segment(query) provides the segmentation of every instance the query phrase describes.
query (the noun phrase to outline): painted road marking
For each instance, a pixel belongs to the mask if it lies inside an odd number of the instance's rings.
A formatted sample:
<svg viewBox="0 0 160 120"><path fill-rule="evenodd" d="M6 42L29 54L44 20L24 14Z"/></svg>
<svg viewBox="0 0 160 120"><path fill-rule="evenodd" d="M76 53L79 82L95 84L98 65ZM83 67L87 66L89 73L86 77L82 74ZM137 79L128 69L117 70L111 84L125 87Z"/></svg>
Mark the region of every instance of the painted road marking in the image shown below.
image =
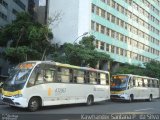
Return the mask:
<svg viewBox="0 0 160 120"><path fill-rule="evenodd" d="M145 108L147 109L143 109L133 110L136 111L144 111L154 109L152 108Z"/></svg>

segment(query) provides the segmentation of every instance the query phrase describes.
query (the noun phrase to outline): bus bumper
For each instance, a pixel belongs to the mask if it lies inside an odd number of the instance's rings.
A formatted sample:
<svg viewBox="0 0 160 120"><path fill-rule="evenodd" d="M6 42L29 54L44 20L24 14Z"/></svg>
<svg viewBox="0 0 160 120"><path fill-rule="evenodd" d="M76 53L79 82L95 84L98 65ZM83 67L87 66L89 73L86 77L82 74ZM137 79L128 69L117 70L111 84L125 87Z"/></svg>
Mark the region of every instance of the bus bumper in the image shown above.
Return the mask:
<svg viewBox="0 0 160 120"><path fill-rule="evenodd" d="M26 108L28 107L27 99L26 99L22 97L20 97L16 98L12 96L10 97L2 95L2 97L1 98L3 103L8 105L17 107Z"/></svg>
<svg viewBox="0 0 160 120"><path fill-rule="evenodd" d="M111 94L110 98L112 99L110 100L129 100L129 96L126 94Z"/></svg>

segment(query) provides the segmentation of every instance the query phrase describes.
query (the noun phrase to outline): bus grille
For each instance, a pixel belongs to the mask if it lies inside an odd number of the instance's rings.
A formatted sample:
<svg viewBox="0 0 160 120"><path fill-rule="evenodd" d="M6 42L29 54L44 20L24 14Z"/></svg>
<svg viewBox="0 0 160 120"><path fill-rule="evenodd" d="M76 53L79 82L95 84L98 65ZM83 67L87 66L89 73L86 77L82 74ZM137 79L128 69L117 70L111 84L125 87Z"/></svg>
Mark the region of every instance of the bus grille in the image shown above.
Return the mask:
<svg viewBox="0 0 160 120"><path fill-rule="evenodd" d="M14 103L11 99L7 98L3 98L3 100L2 101L9 104L13 104L14 106Z"/></svg>
<svg viewBox="0 0 160 120"><path fill-rule="evenodd" d="M111 95L111 98L122 98L118 95Z"/></svg>

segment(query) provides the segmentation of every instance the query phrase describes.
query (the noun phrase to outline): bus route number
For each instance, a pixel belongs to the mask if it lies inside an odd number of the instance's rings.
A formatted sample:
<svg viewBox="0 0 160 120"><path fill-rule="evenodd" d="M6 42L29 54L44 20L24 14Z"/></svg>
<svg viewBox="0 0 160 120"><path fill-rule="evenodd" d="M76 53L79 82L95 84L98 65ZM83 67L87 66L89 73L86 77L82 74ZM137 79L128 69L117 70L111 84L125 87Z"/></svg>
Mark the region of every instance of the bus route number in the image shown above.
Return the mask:
<svg viewBox="0 0 160 120"><path fill-rule="evenodd" d="M55 93L60 93L58 94L66 93L66 88L56 88L55 91Z"/></svg>

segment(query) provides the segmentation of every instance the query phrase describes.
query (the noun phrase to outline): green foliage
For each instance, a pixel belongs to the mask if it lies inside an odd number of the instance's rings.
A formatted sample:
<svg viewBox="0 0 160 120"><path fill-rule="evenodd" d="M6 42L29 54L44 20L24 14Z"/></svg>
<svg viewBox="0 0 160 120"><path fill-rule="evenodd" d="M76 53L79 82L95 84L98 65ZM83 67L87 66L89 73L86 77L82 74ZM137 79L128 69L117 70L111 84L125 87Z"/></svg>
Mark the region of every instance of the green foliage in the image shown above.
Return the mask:
<svg viewBox="0 0 160 120"><path fill-rule="evenodd" d="M146 69L145 70L145 74L148 76L155 78L159 78L160 80L160 63L155 61L150 61L150 62L145 64Z"/></svg>
<svg viewBox="0 0 160 120"><path fill-rule="evenodd" d="M95 68L95 66L96 66L98 62L110 61L112 60L109 55L106 54L102 52L99 52L96 50L95 49L94 43L95 39L93 36L89 36L87 37L83 37L81 41L77 44L66 43L57 51L61 51L53 55L54 60L65 63L67 63L80 66L85 66L89 65L91 67Z"/></svg>
<svg viewBox="0 0 160 120"><path fill-rule="evenodd" d="M7 58L10 62L11 60L11 63L17 63L27 60L38 60L36 59L40 58L40 53L39 53L35 50L28 48L30 47L24 46L19 46L21 47L13 48L15 47L6 48L5 53L6 60Z"/></svg>
<svg viewBox="0 0 160 120"><path fill-rule="evenodd" d="M81 41L78 43L86 48L91 49L89 50L94 50L95 48L94 43L93 45L95 38L95 37L91 35L92 36L87 37L83 37Z"/></svg>
<svg viewBox="0 0 160 120"><path fill-rule="evenodd" d="M42 55L43 55L44 49L52 47L51 45L50 47L50 41L53 37L53 35L47 25L43 25L38 23L35 21L34 22L32 18L29 14L25 13L21 13L17 15L17 19L11 24L8 25L3 28L2 29L0 33L0 47L6 47L8 43L12 40L12 42L10 46L8 46L12 48L7 48L4 55L5 57L13 62L18 62L26 60L27 57L27 60L41 59ZM49 54L49 50L47 50L46 53L47 56ZM34 54L36 55L33 55Z"/></svg>
<svg viewBox="0 0 160 120"><path fill-rule="evenodd" d="M145 75L145 71L144 73L145 68L141 68L141 67L135 65L131 65L126 63L127 64L120 65L120 66L115 73L112 74L129 74L142 75L142 76Z"/></svg>
<svg viewBox="0 0 160 120"><path fill-rule="evenodd" d="M145 68L142 68L138 66L134 65L125 64L121 65L120 66L116 72L112 74L132 74L146 76L160 79L160 71L159 73L160 69L160 63L155 61L151 61L147 63L145 63Z"/></svg>

